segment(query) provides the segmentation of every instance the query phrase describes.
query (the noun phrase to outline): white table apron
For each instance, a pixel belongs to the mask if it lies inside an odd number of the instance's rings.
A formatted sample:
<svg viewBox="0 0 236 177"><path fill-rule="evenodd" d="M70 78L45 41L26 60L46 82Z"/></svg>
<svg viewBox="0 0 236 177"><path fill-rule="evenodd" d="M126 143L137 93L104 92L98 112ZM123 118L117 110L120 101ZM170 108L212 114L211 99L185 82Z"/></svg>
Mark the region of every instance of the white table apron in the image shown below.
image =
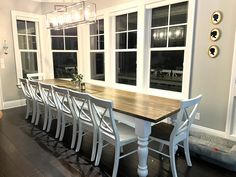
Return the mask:
<svg viewBox="0 0 236 177"><path fill-rule="evenodd" d="M151 132L151 122L136 118L135 121L135 133L138 137L138 154L139 162L137 172L139 177L146 177L148 174L147 160L148 156L148 144L149 136Z"/></svg>

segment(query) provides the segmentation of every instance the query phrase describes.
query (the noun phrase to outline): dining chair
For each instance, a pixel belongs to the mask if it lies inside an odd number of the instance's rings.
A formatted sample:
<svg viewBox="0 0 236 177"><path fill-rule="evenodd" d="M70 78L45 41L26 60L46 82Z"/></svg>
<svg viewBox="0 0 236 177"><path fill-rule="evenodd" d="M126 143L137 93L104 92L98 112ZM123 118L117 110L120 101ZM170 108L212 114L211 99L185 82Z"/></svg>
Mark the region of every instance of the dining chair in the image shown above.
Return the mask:
<svg viewBox="0 0 236 177"><path fill-rule="evenodd" d="M52 86L49 84L47 84L39 82L39 89L42 100L43 101L45 106L44 115L44 119L43 130L46 130L48 132L50 131L52 119L53 119L53 115L52 112L57 112L56 105L53 99L52 94ZM58 117L56 116L55 116L56 118Z"/></svg>
<svg viewBox="0 0 236 177"><path fill-rule="evenodd" d="M41 115L43 114L45 106L41 96L40 93L39 89L39 85L38 81L32 80L28 80L29 90L31 94L33 101L36 106L36 116L33 116L31 122L32 123L34 123L34 125L38 125L40 116Z"/></svg>
<svg viewBox="0 0 236 177"><path fill-rule="evenodd" d="M23 78L18 79L20 80L20 84L24 95L26 100L26 104L27 110L26 114L25 119L28 119L30 114L32 114L32 118L36 116L36 105L33 100L31 93L29 89L28 82L28 80Z"/></svg>
<svg viewBox="0 0 236 177"><path fill-rule="evenodd" d="M26 75L29 80L41 80L45 79L45 77L44 73L30 73Z"/></svg>
<svg viewBox="0 0 236 177"><path fill-rule="evenodd" d="M99 164L101 157L103 147L108 146L106 145L111 144L115 146L115 155L113 169L112 177L116 177L118 169L119 163L119 159L123 158L137 151L138 150L135 150L126 154L122 155L120 155L121 150L124 146L133 142L137 141L137 138L135 134L134 128L131 127L123 123L118 123L118 121L115 121L115 117L113 111L113 105L112 101L105 100L97 98L90 96L90 103L92 112L92 116L94 116L94 119L98 125L99 130L98 133L98 147L97 154L95 162L95 167ZM104 142L105 141L108 143L104 144Z"/></svg>
<svg viewBox="0 0 236 177"><path fill-rule="evenodd" d="M71 147L72 148L74 147L75 141L78 133L78 139L76 149L77 153L80 149L83 136L84 136L89 132L93 134L93 144L92 148L91 161L94 161L95 159L97 147L98 128L97 124L91 115L91 111L89 102L90 98L89 94L80 92L73 91L69 90L68 101L69 99L69 105L73 118L73 133Z"/></svg>
<svg viewBox="0 0 236 177"><path fill-rule="evenodd" d="M55 86L53 86L53 91L52 93L53 99L55 103L57 110L57 126L55 138L59 138L59 141L62 141L64 136L65 130L66 127L72 124L73 124L73 120L70 109L69 110L68 95L68 91L67 89Z"/></svg>
<svg viewBox="0 0 236 177"><path fill-rule="evenodd" d="M202 95L200 95L196 97L191 99L181 101L180 111L177 113L176 118L174 125L163 122L157 124L152 127L152 131L150 137L150 142L155 141L160 143L160 149L158 150L149 147L149 149L160 154L169 158L170 159L171 169L173 177L177 177L177 174L175 160L175 154L179 146L183 147L184 149L185 156L187 163L188 166L192 166L189 150L189 134L190 128L195 118L200 101L202 97ZM169 148L169 154L167 154L163 152L162 151L164 145L167 145ZM183 145L182 145L178 143L183 142Z"/></svg>

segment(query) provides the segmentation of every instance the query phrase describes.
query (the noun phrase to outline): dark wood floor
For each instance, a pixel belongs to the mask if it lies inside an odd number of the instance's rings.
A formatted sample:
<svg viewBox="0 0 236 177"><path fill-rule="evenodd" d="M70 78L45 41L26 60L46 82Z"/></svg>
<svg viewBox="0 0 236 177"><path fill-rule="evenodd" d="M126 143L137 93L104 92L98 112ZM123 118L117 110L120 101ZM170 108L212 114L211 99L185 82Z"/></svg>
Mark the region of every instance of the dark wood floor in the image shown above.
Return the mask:
<svg viewBox="0 0 236 177"><path fill-rule="evenodd" d="M89 135L84 138L82 148L80 152L76 154L74 150L67 148L70 143L71 127L67 128L63 143L58 143L52 138L55 133L54 131L50 132L50 136L39 130L42 126L36 127L32 130L32 124L24 119L25 113L25 107L21 107L3 111L4 114L2 119L0 119L0 177L81 177L109 177L112 171L113 159L113 154L114 150L112 146L109 146L104 149L101 161L99 167L94 167L92 163L89 162L91 149L91 135ZM192 158L193 167L191 168L187 167L185 161L183 154L180 152L177 158L178 177L235 177L236 173L231 172L222 168L193 157ZM171 177L169 160L165 158L163 160L157 155L153 153L150 153L148 158L149 172L149 177ZM122 177L136 177L137 159L137 154L132 155L120 160L119 171L117 176ZM124 151L128 151L131 149L136 148L136 143L124 148Z"/></svg>

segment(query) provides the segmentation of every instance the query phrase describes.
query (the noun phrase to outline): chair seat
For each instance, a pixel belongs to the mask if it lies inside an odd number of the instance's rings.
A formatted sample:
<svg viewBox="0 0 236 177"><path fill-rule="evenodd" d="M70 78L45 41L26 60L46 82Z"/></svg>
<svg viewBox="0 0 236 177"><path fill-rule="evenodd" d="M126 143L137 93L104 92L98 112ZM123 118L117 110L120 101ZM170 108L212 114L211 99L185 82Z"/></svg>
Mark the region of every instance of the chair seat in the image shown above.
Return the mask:
<svg viewBox="0 0 236 177"><path fill-rule="evenodd" d="M162 122L153 126L152 127L151 135L149 136L156 138L164 140L169 141L171 133L174 127L173 125L166 123Z"/></svg>
<svg viewBox="0 0 236 177"><path fill-rule="evenodd" d="M128 142L133 141L137 139L137 136L135 134L135 129L123 123L117 123L119 124L115 124L117 125L117 129L119 130L120 141L122 144Z"/></svg>

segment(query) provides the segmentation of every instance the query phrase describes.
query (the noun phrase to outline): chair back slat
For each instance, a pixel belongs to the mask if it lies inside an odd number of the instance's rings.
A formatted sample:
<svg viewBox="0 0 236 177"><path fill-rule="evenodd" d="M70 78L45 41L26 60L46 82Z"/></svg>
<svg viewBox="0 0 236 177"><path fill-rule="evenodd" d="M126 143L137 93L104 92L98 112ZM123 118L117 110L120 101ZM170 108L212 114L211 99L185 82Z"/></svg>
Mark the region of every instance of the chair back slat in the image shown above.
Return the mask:
<svg viewBox="0 0 236 177"><path fill-rule="evenodd" d="M98 125L100 131L104 134L113 139L117 139L119 141L120 139L115 120L113 110L113 106L112 101L104 100L90 96L90 100L91 106L92 114Z"/></svg>
<svg viewBox="0 0 236 177"><path fill-rule="evenodd" d="M32 98L29 88L27 79L22 78L18 79L20 80L20 84L25 97L29 99L33 99Z"/></svg>
<svg viewBox="0 0 236 177"><path fill-rule="evenodd" d="M38 81L30 80L28 80L29 90L31 94L32 97L35 101L42 102L42 98L41 98L39 89L39 85Z"/></svg>
<svg viewBox="0 0 236 177"><path fill-rule="evenodd" d="M191 99L185 100L184 99L181 103L181 108L177 115L177 120L176 120L174 128L171 134L170 140L171 139L173 139L178 136L184 133L188 136L190 128L195 118L197 111L198 106L202 97L202 95L200 95L196 97Z"/></svg>
<svg viewBox="0 0 236 177"><path fill-rule="evenodd" d="M68 104L68 99L67 94L68 96L68 91L67 89L54 86L52 86L53 90L53 96L52 94L53 98L54 102L55 102L56 106L57 109L62 111L65 112L70 113L70 110L68 106L69 102Z"/></svg>
<svg viewBox="0 0 236 177"><path fill-rule="evenodd" d="M56 107L54 102L53 99L52 86L48 84L40 83L39 81L39 88L40 94L44 103L45 104L46 104L52 107Z"/></svg>

